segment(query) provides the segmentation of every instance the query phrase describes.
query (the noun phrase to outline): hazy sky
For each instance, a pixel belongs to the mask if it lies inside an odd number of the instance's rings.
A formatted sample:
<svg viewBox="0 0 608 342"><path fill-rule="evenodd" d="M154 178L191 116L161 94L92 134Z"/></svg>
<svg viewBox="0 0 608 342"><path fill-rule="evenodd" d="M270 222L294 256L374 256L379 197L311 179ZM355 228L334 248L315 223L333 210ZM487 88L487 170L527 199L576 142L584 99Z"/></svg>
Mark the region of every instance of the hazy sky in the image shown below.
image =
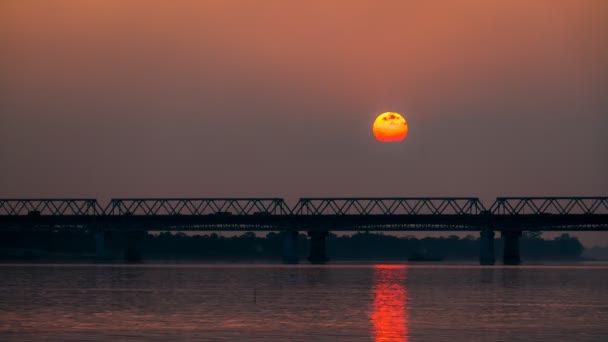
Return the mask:
<svg viewBox="0 0 608 342"><path fill-rule="evenodd" d="M489 205L495 196L608 195L608 0L425 1L260 1L1 0L0 11L0 197L137 197L276 196L294 200L301 196L479 196ZM370 129L375 116L384 111L400 111L410 123L406 141L395 144L377 143Z"/></svg>

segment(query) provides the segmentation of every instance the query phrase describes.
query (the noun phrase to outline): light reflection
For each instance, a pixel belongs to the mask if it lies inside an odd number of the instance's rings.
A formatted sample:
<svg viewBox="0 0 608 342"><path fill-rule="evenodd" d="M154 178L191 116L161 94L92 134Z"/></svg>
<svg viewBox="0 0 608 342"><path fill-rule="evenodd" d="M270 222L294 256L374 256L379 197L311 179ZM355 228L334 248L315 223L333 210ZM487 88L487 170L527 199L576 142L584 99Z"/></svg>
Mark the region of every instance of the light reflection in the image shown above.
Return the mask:
<svg viewBox="0 0 608 342"><path fill-rule="evenodd" d="M370 317L372 322L374 339L377 342L395 341L406 342L408 339L408 317L407 304L408 300L405 282L407 270L407 266L403 265L375 265L373 279L374 283L373 290L374 300Z"/></svg>

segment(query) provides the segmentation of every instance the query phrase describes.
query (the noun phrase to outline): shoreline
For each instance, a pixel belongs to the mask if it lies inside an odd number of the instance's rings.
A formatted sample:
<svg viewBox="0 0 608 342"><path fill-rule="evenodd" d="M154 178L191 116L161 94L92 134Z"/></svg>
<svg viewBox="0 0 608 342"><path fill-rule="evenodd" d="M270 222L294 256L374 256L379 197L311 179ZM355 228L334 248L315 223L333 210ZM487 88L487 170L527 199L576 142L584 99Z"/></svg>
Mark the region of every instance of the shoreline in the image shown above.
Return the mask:
<svg viewBox="0 0 608 342"><path fill-rule="evenodd" d="M299 263L291 264L282 262L280 259L263 259L241 260L215 259L175 258L145 258L139 262L127 262L119 258L111 259L103 259L99 260L93 257L58 258L43 258L33 259L11 258L4 258L0 259L0 265L15 264L31 265L42 264L76 264L97 265L101 264L116 265L176 264L227 265L283 265L287 266L292 265L310 265L306 258L301 258ZM326 265L374 265L378 264L409 265L479 265L478 259L447 259L440 261L415 261L392 259L331 259ZM564 264L562 265L593 263L608 263L607 259L578 258L580 259L523 259L522 265ZM503 265L499 258L494 266L501 266Z"/></svg>

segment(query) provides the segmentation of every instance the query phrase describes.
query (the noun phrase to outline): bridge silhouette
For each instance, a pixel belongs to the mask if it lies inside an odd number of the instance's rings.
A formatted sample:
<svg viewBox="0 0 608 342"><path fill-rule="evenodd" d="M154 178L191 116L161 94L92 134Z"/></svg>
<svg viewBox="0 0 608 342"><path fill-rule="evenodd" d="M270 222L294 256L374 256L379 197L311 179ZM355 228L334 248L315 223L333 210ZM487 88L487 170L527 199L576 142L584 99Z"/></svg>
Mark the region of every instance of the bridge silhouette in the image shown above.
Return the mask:
<svg viewBox="0 0 608 342"><path fill-rule="evenodd" d="M328 261L324 240L330 231L373 231L480 232L480 264L495 264L494 241L496 231L501 232L504 244L503 264L520 264L519 239L523 231L608 231L608 197L500 197L487 209L478 198L460 197L402 197L397 198L302 198L292 207L282 198L126 198L112 199L104 206L95 199L0 199L0 230L35 231L54 230L83 230L95 232L98 256L103 257L105 236L111 231L124 233L128 242L125 254L137 259L136 242L140 232L157 231L284 231L284 258L286 262L297 262L296 247L297 237L300 231L306 231L310 239L309 262L324 263Z"/></svg>

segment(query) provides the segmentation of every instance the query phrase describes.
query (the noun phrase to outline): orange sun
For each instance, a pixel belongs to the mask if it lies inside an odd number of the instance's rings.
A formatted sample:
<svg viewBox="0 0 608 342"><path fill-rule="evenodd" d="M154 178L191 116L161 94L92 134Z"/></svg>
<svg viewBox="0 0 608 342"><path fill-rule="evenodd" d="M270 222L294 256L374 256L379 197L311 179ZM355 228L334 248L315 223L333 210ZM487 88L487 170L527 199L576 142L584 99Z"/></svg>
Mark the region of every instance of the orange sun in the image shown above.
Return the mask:
<svg viewBox="0 0 608 342"><path fill-rule="evenodd" d="M376 139L381 142L396 142L401 141L408 135L408 125L403 116L395 112L386 112L379 115L375 120L373 124L373 133Z"/></svg>

